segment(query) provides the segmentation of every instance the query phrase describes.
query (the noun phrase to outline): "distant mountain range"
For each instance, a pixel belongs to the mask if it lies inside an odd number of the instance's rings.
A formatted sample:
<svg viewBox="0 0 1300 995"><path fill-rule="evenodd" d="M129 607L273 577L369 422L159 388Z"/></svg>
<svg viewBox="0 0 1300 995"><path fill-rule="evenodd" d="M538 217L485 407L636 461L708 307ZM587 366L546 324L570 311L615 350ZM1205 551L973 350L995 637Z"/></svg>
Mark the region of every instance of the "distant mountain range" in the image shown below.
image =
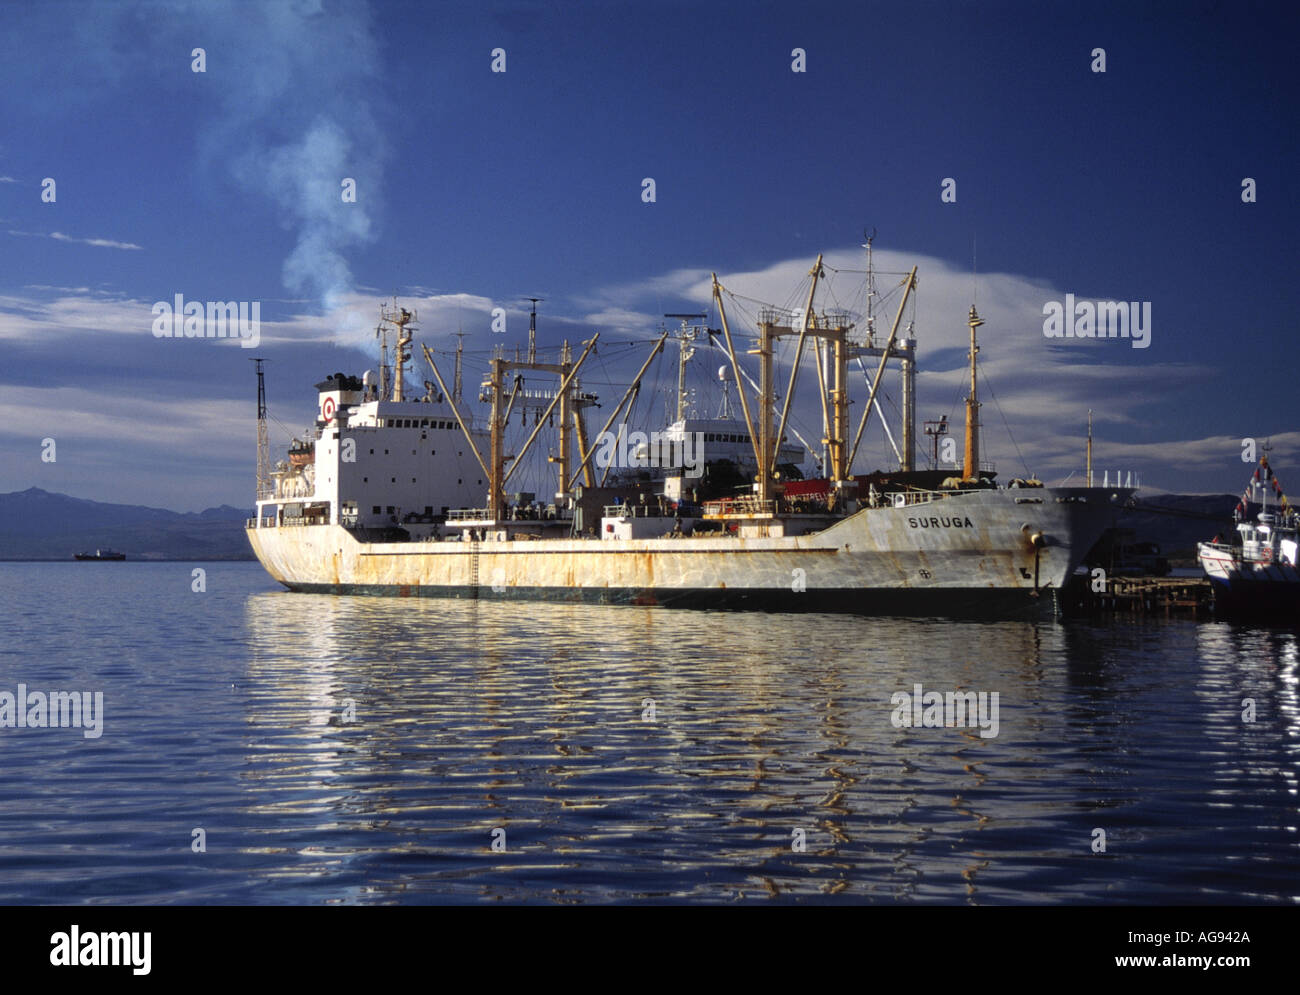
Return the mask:
<svg viewBox="0 0 1300 995"><path fill-rule="evenodd" d="M75 553L109 547L126 554L129 560L195 559L200 560L241 560L254 558L243 528L246 519L253 517L254 511L222 505L196 513L180 513L158 508L97 502L32 488L24 491L0 494L0 559L70 560Z"/></svg>
<svg viewBox="0 0 1300 995"><path fill-rule="evenodd" d="M76 553L107 547L126 553L129 560L197 559L202 560L245 560L254 558L242 527L255 512L223 505L196 513L179 513L163 509L97 502L34 488L0 495L0 559L68 560ZM1231 495L1154 494L1140 500L1141 508L1122 512L1117 525L1135 530L1138 541L1158 542L1167 556L1185 562L1194 556L1195 542L1231 532L1231 515L1238 498Z"/></svg>

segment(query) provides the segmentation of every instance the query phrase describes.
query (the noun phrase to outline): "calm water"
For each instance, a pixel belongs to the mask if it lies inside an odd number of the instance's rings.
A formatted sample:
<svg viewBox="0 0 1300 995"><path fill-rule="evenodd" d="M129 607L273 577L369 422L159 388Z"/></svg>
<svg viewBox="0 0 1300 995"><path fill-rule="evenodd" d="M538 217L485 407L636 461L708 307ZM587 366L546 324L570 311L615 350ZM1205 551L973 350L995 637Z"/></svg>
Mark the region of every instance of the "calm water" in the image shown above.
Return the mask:
<svg viewBox="0 0 1300 995"><path fill-rule="evenodd" d="M1300 900L1300 643L1295 632L1164 621L1133 625L986 624L296 595L279 590L256 564L206 564L206 593L193 593L189 564L0 564L0 689L103 691L103 736L89 740L78 728L0 728L0 903L124 903L708 902L1043 903L1295 903ZM970 728L896 728L890 696L913 688L999 692L998 736ZM1254 699L1255 722L1242 721L1243 698ZM206 832L206 852L193 852L194 829ZM1105 852L1093 852L1095 829L1105 830Z"/></svg>

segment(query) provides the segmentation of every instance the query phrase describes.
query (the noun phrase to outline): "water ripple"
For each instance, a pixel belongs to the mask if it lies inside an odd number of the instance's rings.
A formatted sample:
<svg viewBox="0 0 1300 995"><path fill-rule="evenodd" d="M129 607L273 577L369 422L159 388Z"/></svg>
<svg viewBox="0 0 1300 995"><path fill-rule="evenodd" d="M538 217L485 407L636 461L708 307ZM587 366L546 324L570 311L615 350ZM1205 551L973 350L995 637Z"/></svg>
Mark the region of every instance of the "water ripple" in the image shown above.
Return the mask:
<svg viewBox="0 0 1300 995"><path fill-rule="evenodd" d="M422 903L500 901L546 903L799 901L888 903L1287 902L1300 900L1297 806L1300 757L1300 649L1294 632L1178 622L1094 626L663 611L644 608L312 596L277 591L254 564L209 565L206 594L192 593L188 565L132 564L106 565L0 564L0 604L12 635L0 659L0 689L103 690L104 736L87 740L78 729L0 729L7 759L0 797L0 902ZM895 727L891 695L918 685L937 691L999 692L998 736L985 739L976 728Z"/></svg>

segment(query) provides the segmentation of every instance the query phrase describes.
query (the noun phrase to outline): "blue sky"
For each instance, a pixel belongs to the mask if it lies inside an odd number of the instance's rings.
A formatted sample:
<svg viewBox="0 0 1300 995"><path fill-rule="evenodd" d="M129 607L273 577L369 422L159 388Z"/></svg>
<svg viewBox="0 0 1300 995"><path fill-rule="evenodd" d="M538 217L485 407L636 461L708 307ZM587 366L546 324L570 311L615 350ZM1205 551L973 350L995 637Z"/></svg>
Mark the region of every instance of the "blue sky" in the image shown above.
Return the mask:
<svg viewBox="0 0 1300 995"><path fill-rule="evenodd" d="M542 344L602 334L602 343L652 336L666 312L707 308L710 270L734 293L780 305L792 299L819 251L833 263L835 300L849 300L864 227L876 228L876 265L892 273L917 265L918 418L959 417L966 310L974 293L984 318L981 360L999 407L984 407L986 446L1007 477L1027 466L1052 483L1081 466L1086 410L1094 409L1098 465L1136 471L1156 490L1238 492L1246 478L1240 440L1271 438L1281 480L1300 479L1300 440L1293 409L1296 333L1296 14L1289 4L809 3L74 3L7 4L0 48L0 369L0 492L38 486L83 497L191 510L251 501L254 456L252 352L227 341L155 339L152 306L182 293L186 299L259 301L272 414L295 429L313 416L312 384L326 372L374 366L368 346L379 299L394 292L420 310L422 339L443 351L459 327L478 356L504 338L489 331L492 306L509 309L508 343L527 332L520 297L542 295ZM1045 338L1042 306L1065 297L1152 303L1151 344ZM592 376L614 395L641 356L609 347ZM859 470L887 463L884 438L872 430ZM357 180L357 203L341 202L341 178ZM57 440L56 462L41 461L43 438ZM1242 203L1243 178L1256 180L1256 203ZM941 202L943 179L956 180L956 203ZM205 49L206 72L192 72L193 48ZM505 49L505 73L490 71L495 48ZM1105 73L1092 72L1094 48L1105 49ZM655 202L642 201L643 178L655 179ZM793 49L804 49L806 72L792 72ZM54 203L41 200L45 177L56 180Z"/></svg>

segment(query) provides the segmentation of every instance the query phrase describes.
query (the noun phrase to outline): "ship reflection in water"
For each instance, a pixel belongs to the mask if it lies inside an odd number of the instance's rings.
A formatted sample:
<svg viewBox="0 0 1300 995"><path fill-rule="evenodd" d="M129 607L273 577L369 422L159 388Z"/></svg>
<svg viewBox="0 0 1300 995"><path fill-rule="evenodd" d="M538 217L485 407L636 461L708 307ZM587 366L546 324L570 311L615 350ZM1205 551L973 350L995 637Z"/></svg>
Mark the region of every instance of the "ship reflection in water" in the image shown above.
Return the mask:
<svg viewBox="0 0 1300 995"><path fill-rule="evenodd" d="M190 564L121 563L111 583L72 562L0 565L0 611L12 634L1 654L0 903L740 902L1293 904L1300 898L1297 805L1300 800L1300 644L1294 631L1175 620L1117 624L973 623L807 614L732 613L558 604L303 595L274 590L257 563L208 564L205 593L193 592ZM102 732L6 724L6 705L21 690L103 693Z"/></svg>
<svg viewBox="0 0 1300 995"><path fill-rule="evenodd" d="M245 607L251 659L246 679L243 857L267 888L249 901L735 901L769 899L1003 903L1028 901L1251 902L1296 899L1297 648L1295 636L1190 624L1102 627L659 611L627 607L290 595L250 594ZM971 715L959 726L904 727L893 695L920 691L998 693L997 736L982 736ZM1256 701L1256 723L1242 723L1242 701Z"/></svg>

